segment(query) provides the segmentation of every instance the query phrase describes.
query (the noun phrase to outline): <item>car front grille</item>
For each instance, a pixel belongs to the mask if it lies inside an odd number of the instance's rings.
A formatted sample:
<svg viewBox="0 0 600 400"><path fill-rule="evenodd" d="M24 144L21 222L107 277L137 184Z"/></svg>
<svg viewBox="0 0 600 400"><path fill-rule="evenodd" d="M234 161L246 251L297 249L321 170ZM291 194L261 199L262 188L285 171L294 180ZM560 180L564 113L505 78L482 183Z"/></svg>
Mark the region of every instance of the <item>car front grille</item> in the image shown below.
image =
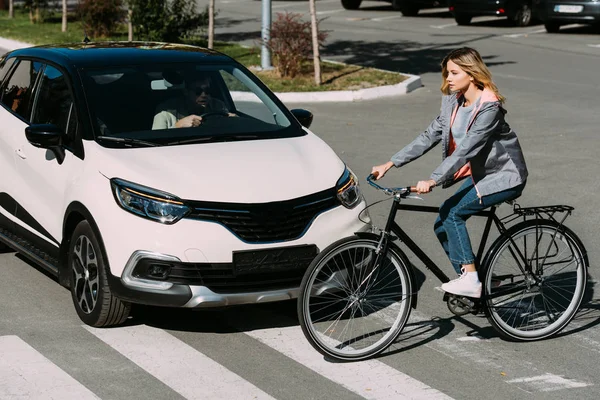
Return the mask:
<svg viewBox="0 0 600 400"><path fill-rule="evenodd" d="M339 205L335 188L331 188L317 193L290 200L276 202L251 204L193 201L185 201L192 209L192 213L186 217L189 218L220 223L242 240L248 243L263 243L288 241L297 239L302 236L315 218L320 214Z"/></svg>

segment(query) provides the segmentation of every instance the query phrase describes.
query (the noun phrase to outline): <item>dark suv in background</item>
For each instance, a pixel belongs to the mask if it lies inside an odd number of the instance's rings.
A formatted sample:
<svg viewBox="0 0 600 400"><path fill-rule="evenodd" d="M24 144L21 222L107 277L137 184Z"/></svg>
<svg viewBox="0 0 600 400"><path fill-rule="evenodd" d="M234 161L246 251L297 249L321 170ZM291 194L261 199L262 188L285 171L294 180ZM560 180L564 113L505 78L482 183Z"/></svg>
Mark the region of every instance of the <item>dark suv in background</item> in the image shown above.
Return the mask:
<svg viewBox="0 0 600 400"><path fill-rule="evenodd" d="M561 26L572 23L587 24L592 24L600 27L600 0L534 0L534 8L539 18L544 24L547 32L551 33L555 33L559 31Z"/></svg>
<svg viewBox="0 0 600 400"><path fill-rule="evenodd" d="M458 25L469 25L473 17L489 15L493 16L506 17L516 26L529 26L534 18L532 0L449 0L449 8L455 18Z"/></svg>
<svg viewBox="0 0 600 400"><path fill-rule="evenodd" d="M447 0L381 0L392 4L392 8L395 10L401 11L404 16L416 16L420 9L439 7L443 7L447 6ZM342 6L346 9L351 10L355 10L359 8L363 0L341 0Z"/></svg>

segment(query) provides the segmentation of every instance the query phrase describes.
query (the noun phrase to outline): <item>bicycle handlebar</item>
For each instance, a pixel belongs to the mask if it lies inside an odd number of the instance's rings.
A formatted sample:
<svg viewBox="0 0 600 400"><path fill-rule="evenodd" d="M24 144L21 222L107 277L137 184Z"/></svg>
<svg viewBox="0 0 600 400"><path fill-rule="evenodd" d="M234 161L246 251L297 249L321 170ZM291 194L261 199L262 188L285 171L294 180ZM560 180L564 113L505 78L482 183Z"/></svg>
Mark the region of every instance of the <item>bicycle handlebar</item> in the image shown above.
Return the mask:
<svg viewBox="0 0 600 400"><path fill-rule="evenodd" d="M369 174L366 179L369 184L377 189L382 191L387 194L394 195L399 193L401 197L405 197L412 193L416 192L416 186L400 187L385 187L381 186L374 182L375 175Z"/></svg>

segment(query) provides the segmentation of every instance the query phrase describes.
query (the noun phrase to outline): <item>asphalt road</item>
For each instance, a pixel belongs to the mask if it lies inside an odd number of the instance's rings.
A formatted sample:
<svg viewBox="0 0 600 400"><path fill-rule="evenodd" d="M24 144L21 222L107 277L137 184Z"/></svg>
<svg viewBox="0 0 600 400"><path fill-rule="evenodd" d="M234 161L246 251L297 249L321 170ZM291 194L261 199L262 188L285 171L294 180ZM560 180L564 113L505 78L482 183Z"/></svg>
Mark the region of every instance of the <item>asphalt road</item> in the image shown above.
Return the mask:
<svg viewBox="0 0 600 400"><path fill-rule="evenodd" d="M71 398L134 399L163 398L234 399L271 398L282 399L435 398L478 399L482 398L587 399L600 397L599 359L600 347L600 296L596 292L599 214L596 210L600 166L597 160L599 115L596 94L599 88L600 36L589 28L573 26L558 34L545 34L541 25L515 29L499 19L475 18L473 26L457 27L448 13L436 8L411 18L403 17L385 3L365 1L359 11L343 10L338 0L319 0L316 6L330 35L322 55L326 58L421 75L424 87L408 95L357 103L288 104L309 109L316 115L312 130L326 140L358 175L364 178L374 164L383 162L425 128L440 108L439 61L449 50L464 45L476 47L484 56L502 93L507 97L508 121L519 135L531 175L520 205L569 204L576 210L565 223L581 236L589 252L592 281L580 314L559 337L541 342L521 344L501 341L483 316L453 317L442 303L435 278L415 260L415 264L424 274L417 310L401 339L377 362L342 365L327 363L315 355L299 334L293 302L197 312L138 307L128 327L97 331L84 328L75 314L68 291L13 253L0 254L0 398L49 398L51 393L71 393ZM261 2L253 0L217 0L217 39L252 44L260 35ZM450 268L432 232L433 216L402 213L397 219L435 260L450 273ZM411 165L390 172L383 183L407 185L428 177L441 159L437 148ZM307 1L273 1L273 12L308 12ZM451 192L437 189L418 204L438 205ZM381 224L390 202L372 207L376 222ZM384 198L363 184L363 190L369 202ZM483 226L474 219L469 222L475 242ZM510 213L509 206L502 206L500 213Z"/></svg>

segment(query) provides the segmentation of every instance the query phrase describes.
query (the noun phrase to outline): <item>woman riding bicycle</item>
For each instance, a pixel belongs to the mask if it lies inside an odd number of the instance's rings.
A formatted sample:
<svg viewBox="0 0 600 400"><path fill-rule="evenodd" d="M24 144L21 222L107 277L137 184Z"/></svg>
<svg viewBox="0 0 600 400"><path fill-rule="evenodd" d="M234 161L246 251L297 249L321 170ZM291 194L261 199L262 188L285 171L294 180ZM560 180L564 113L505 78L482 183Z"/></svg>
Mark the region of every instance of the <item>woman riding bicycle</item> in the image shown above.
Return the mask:
<svg viewBox="0 0 600 400"><path fill-rule="evenodd" d="M418 193L429 193L433 187L441 185L446 188L467 177L456 193L442 204L434 226L435 233L460 277L441 285L442 290L452 294L477 298L481 296L481 285L476 271L475 258L465 223L469 217L486 208L517 198L523 191L528 173L520 144L515 133L504 119L506 112L502 105L504 101L492 79L491 73L476 50L465 47L453 51L446 56L441 64L443 80L441 90L443 94L440 115L412 142L394 155L389 162L373 167L372 174L380 180L392 166L400 167L420 157L441 141L443 148L443 161L431 175L429 180L419 181L416 186Z"/></svg>

